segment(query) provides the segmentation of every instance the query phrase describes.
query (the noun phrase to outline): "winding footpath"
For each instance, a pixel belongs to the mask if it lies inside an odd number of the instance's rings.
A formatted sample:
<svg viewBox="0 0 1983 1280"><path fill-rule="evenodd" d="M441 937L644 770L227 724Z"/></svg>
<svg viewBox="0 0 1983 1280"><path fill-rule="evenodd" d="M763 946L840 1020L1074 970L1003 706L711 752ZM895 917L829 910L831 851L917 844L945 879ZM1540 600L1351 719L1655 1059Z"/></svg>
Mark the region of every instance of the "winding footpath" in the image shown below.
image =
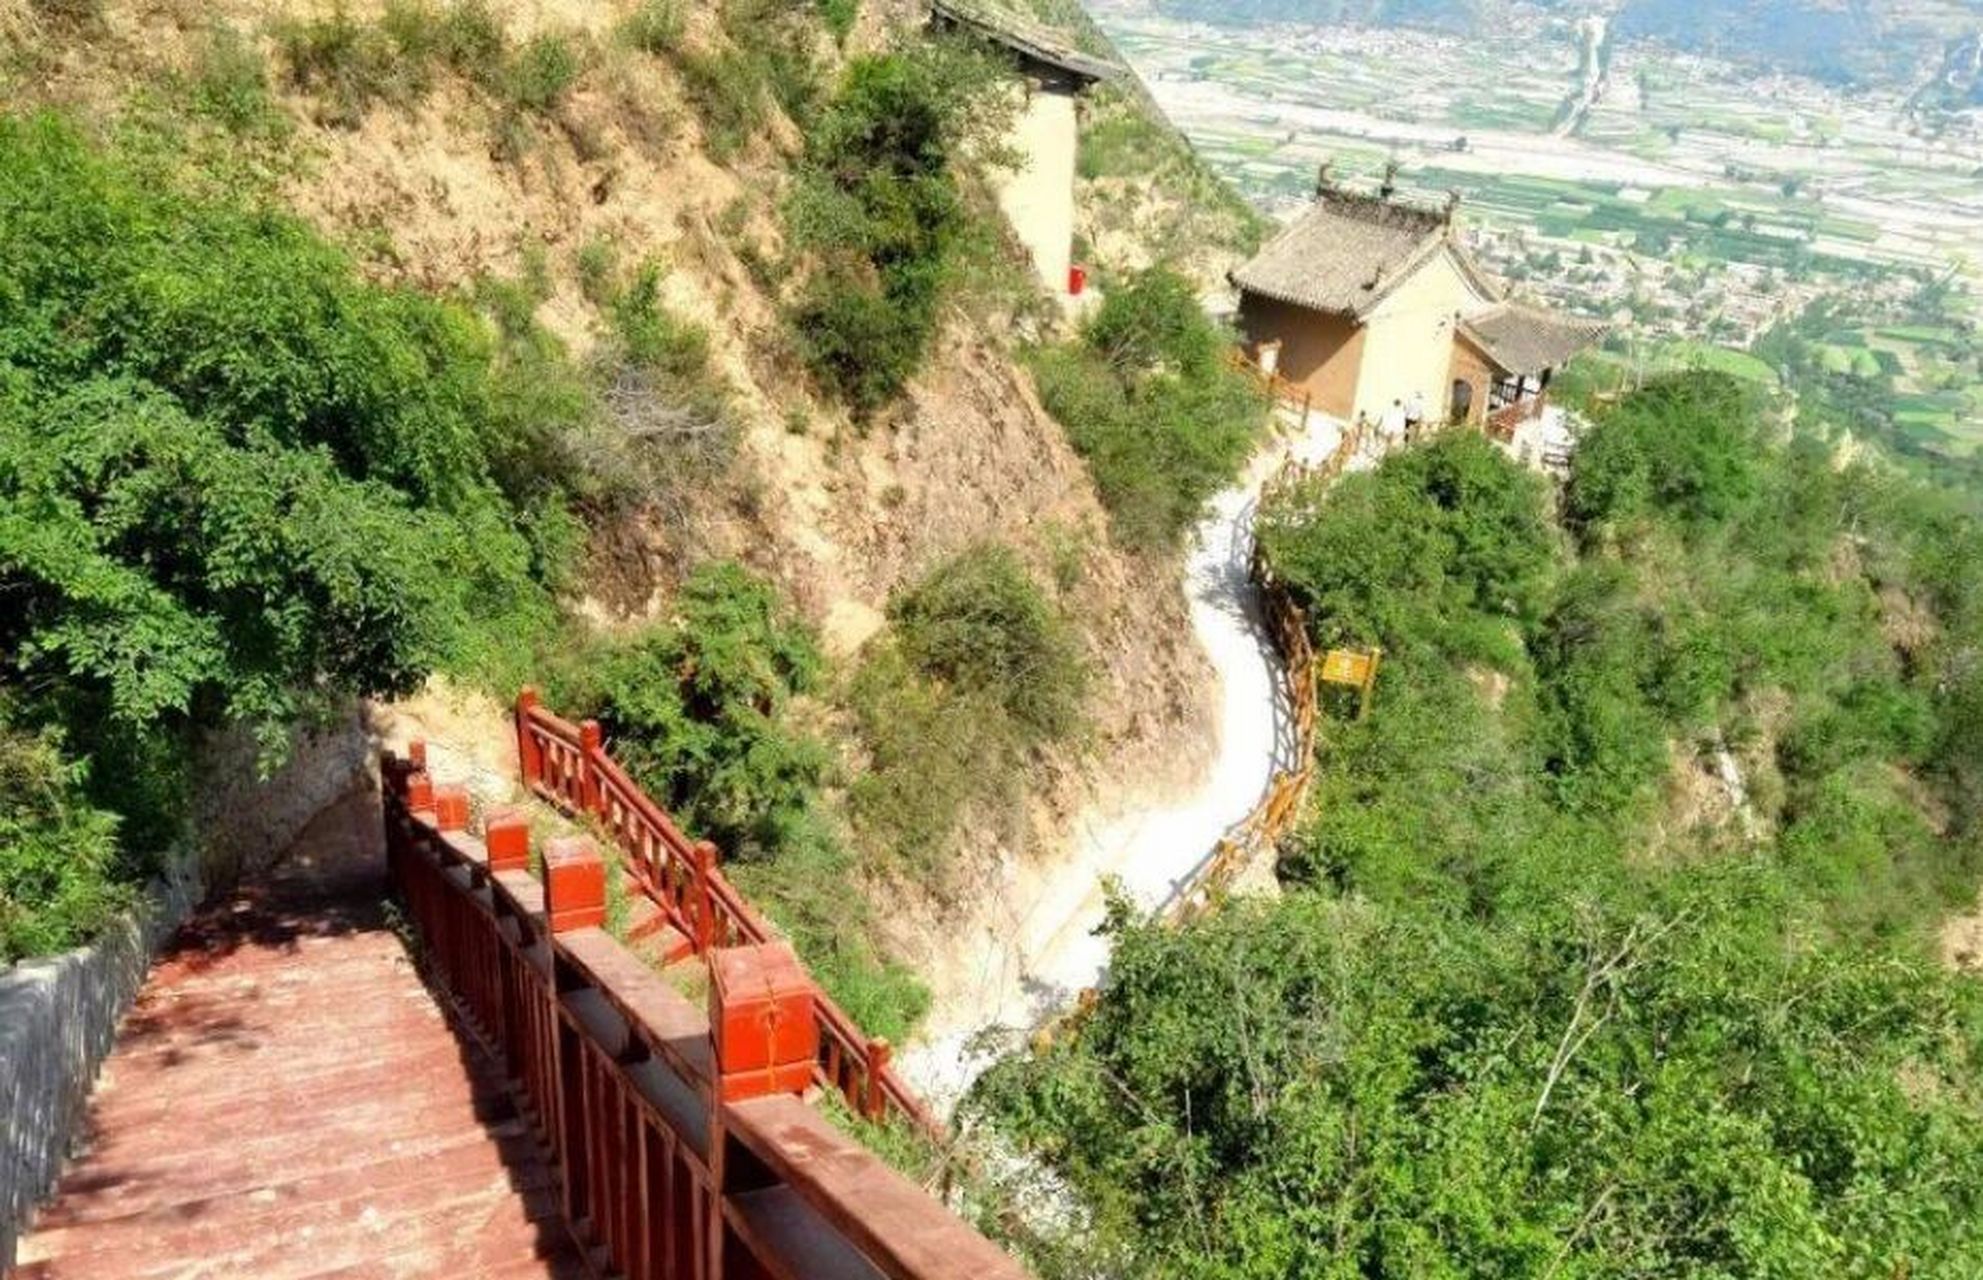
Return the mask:
<svg viewBox="0 0 1983 1280"><path fill-rule="evenodd" d="M976 902L932 976L934 1004L918 1040L897 1058L898 1069L934 1108L945 1115L1002 1047L981 1033L997 1027L1028 1029L1072 1005L1083 989L1100 985L1109 959L1108 941L1095 933L1105 913L1104 881L1115 879L1137 907L1153 911L1181 892L1204 866L1221 837L1244 819L1265 793L1277 770L1292 765L1293 741L1279 659L1264 625L1257 589L1250 576L1254 518L1261 487L1289 455L1316 462L1335 449L1341 425L1317 415L1305 436L1280 438L1257 454L1239 484L1215 497L1194 535L1184 575L1192 626L1219 679L1218 747L1213 763L1194 789L1137 809L1089 812L1078 821L1065 855L1046 868L1016 868Z"/></svg>

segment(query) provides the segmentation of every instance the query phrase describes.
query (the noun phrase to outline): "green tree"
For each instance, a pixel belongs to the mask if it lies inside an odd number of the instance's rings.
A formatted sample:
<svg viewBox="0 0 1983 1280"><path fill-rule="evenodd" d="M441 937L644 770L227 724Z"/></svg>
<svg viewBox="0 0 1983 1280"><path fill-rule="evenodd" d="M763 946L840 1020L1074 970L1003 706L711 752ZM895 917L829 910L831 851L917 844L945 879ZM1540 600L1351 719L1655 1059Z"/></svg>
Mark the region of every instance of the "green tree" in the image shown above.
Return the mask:
<svg viewBox="0 0 1983 1280"><path fill-rule="evenodd" d="M325 696L406 694L436 669L496 677L553 613L550 590L572 531L558 486L521 462L548 451L540 431L499 411L503 372L481 323L466 310L360 281L347 259L295 221L260 208L179 194L95 147L57 118L0 119L0 599L0 690L21 730L71 761L64 773L94 804L119 815L126 852L110 859L79 852L76 867L137 876L177 833L173 817L190 736L202 727L251 723L273 748L299 714ZM67 918L59 884L42 905ZM90 827L91 842L110 841L109 827Z"/></svg>

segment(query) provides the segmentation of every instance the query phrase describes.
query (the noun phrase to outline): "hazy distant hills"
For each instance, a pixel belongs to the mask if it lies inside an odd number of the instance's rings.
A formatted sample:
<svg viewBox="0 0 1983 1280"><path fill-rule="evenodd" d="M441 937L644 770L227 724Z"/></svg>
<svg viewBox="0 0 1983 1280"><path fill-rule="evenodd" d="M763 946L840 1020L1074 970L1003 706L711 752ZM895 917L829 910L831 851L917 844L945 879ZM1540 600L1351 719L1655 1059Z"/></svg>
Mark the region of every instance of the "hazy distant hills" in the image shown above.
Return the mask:
<svg viewBox="0 0 1983 1280"><path fill-rule="evenodd" d="M1237 26L1282 22L1298 22L1322 25L1403 26L1463 33L1481 29L1484 5L1473 0L1154 0L1153 8L1172 17Z"/></svg>
<svg viewBox="0 0 1983 1280"><path fill-rule="evenodd" d="M1983 25L1983 3L1921 3L1917 0L1712 0L1627 0L1614 17L1620 37L1650 37L1677 47L1742 61L1751 61L1836 82L1885 81L1916 83L1937 65L1952 42L1973 38Z"/></svg>
<svg viewBox="0 0 1983 1280"><path fill-rule="evenodd" d="M1983 79L1975 55L1983 30L1983 0L1537 0L1541 7L1564 13L1609 12L1621 38L1652 38L1682 49L1846 83L1871 81L1915 85L1932 78L1943 84L1942 101L1949 105L1983 103ZM1411 27L1462 34L1503 32L1508 0L1152 0L1155 8L1173 17L1237 25L1279 21Z"/></svg>

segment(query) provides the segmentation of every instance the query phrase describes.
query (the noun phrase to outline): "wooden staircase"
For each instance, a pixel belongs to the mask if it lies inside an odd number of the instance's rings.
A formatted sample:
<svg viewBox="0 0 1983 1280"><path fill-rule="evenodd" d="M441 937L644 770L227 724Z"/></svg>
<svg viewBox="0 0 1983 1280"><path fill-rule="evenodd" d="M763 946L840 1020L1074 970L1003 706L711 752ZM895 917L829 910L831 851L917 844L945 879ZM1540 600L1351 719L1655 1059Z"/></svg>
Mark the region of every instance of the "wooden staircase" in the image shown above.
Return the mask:
<svg viewBox="0 0 1983 1280"><path fill-rule="evenodd" d="M375 798L366 796L352 815L334 812L306 833L291 871L199 915L169 945L124 1024L89 1108L85 1145L20 1249L16 1280L362 1277L577 1277L587 1275L563 1223L553 1167L506 1089L500 1065L450 1025L379 906L385 888Z"/></svg>

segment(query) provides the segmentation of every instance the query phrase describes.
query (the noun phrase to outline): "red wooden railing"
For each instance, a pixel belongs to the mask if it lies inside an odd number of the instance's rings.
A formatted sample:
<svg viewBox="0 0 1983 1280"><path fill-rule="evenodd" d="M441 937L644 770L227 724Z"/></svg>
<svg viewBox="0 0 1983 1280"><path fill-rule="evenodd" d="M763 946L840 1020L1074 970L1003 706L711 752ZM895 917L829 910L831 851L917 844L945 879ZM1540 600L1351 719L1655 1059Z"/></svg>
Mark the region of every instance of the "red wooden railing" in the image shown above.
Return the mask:
<svg viewBox="0 0 1983 1280"><path fill-rule="evenodd" d="M501 1058L512 1090L557 1164L565 1218L595 1274L638 1280L758 1280L860 1275L902 1280L1022 1280L1023 1271L985 1239L803 1103L776 1070L780 1054L791 1053L802 1088L813 1051L810 1019L754 996L756 985L724 974L799 973L782 947L710 948L714 973L707 1015L604 930L604 866L589 840L553 842L541 882L528 872L528 826L521 812L485 816L482 839L468 834L466 792L432 786L417 745L410 760L386 756L382 769L389 871L420 942L424 968L449 997L469 1030ZM794 999L808 1004L816 995L804 979Z"/></svg>
<svg viewBox="0 0 1983 1280"><path fill-rule="evenodd" d="M693 841L611 760L597 722L572 723L544 709L534 691L525 690L518 699L515 715L521 775L526 788L567 814L594 818L612 839L636 884L698 956L714 948L772 941L779 935L721 873L716 847L706 841ZM818 1080L873 1120L892 1115L908 1121L936 1141L946 1139L945 1128L890 1067L891 1047L885 1039L866 1036L849 1016L822 992L814 1008L819 1027Z"/></svg>
<svg viewBox="0 0 1983 1280"><path fill-rule="evenodd" d="M1523 423L1540 416L1546 403L1546 398L1538 393L1491 411L1487 418L1487 432L1493 438L1505 443L1512 440L1517 430Z"/></svg>

